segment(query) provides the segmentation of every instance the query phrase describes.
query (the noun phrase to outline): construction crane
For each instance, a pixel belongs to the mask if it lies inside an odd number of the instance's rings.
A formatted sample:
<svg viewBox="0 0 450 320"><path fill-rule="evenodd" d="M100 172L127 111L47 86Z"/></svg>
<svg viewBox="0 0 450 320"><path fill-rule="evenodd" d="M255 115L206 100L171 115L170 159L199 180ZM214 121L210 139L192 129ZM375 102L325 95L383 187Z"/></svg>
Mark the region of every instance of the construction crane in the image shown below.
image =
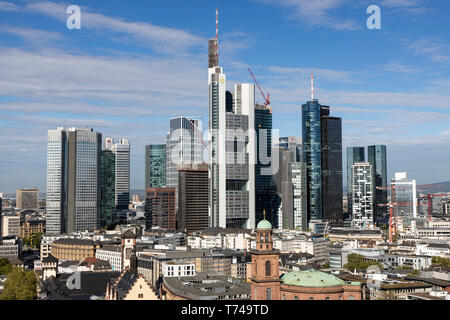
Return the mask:
<svg viewBox="0 0 450 320"><path fill-rule="evenodd" d="M432 212L432 198L437 197L444 197L449 196L446 194L428 194L420 196L420 198L425 198L427 199L428 215L428 221L431 222ZM420 206L420 203L419 204Z"/></svg>
<svg viewBox="0 0 450 320"><path fill-rule="evenodd" d="M252 72L250 68L248 68L248 70L254 81L262 96L264 100L264 104L265 106L270 108L270 93L267 94L267 96L265 95L256 78Z"/></svg>
<svg viewBox="0 0 450 320"><path fill-rule="evenodd" d="M390 188L391 190L391 200L389 203L383 204L378 204L378 206L385 206L389 207L389 242L392 243L395 235L396 235L397 231L397 215L395 211L393 210L394 206L411 206L412 202L393 202L393 199L395 199L395 185L392 184ZM376 187L376 189L385 190L389 189L389 187Z"/></svg>

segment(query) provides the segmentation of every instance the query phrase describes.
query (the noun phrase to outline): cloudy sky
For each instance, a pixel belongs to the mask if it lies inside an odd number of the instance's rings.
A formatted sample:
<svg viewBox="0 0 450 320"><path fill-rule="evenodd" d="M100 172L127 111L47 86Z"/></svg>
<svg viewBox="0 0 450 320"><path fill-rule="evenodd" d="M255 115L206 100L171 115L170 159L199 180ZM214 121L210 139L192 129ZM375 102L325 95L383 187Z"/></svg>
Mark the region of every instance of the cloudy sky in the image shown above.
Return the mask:
<svg viewBox="0 0 450 320"><path fill-rule="evenodd" d="M0 2L0 192L14 192L16 188L36 186L45 191L47 130L62 126L91 127L105 136L130 138L132 143L132 188L144 188L144 145L163 142L171 117L182 115L202 116L207 127L208 102L207 95L207 39L215 35L215 7L220 9L220 65L224 68L230 88L235 82L253 82L246 68L251 68L266 91L270 92L273 111L274 128L279 128L281 135L301 135L301 106L309 97L309 74L315 72L316 95L321 103L332 106L332 114L343 118L344 162L346 146L387 145L389 177L396 171L406 171L421 184L450 180L450 33L450 3L446 1L416 0L218 0L164 1L77 0L73 2L16 0ZM381 9L381 30L370 30L366 28L367 6L377 4ZM73 4L81 6L81 30L68 30L66 8Z"/></svg>

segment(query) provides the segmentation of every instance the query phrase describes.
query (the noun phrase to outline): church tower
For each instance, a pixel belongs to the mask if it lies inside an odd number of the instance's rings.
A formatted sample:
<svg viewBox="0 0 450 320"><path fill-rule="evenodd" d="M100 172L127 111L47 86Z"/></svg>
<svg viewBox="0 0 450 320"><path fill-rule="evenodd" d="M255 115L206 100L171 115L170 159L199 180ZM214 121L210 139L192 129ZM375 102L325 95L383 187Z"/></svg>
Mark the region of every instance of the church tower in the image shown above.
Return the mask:
<svg viewBox="0 0 450 320"><path fill-rule="evenodd" d="M258 223L256 230L256 250L252 250L252 265L251 288L251 300L280 300L280 284L281 282L279 274L279 251L273 249L273 235L271 223L265 219L265 210L264 213L264 219Z"/></svg>

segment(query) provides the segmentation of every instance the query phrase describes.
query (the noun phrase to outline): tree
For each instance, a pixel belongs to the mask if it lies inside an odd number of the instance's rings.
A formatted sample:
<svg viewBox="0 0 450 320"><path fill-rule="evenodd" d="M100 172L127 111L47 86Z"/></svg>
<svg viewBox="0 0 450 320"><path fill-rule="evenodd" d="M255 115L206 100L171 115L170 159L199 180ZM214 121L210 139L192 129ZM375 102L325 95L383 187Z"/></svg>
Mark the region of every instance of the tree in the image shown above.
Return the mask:
<svg viewBox="0 0 450 320"><path fill-rule="evenodd" d="M31 237L31 243L33 247L34 248L38 248L40 246L40 242L42 237L42 233L38 232L40 233L33 234Z"/></svg>
<svg viewBox="0 0 450 320"><path fill-rule="evenodd" d="M450 259L448 259L441 257L437 256L433 256L432 259L432 264L438 266L448 268L450 267Z"/></svg>
<svg viewBox="0 0 450 320"><path fill-rule="evenodd" d="M36 277L33 271L26 271L19 267L14 266L11 271L7 276L7 278L4 284L4 289L0 296L0 300L31 300L36 299L37 295L36 290L36 283L37 285Z"/></svg>
<svg viewBox="0 0 450 320"><path fill-rule="evenodd" d="M7 258L3 257L4 258L0 258L0 275L6 275L11 272L12 268L12 266L10 262Z"/></svg>
<svg viewBox="0 0 450 320"><path fill-rule="evenodd" d="M381 270L383 269L382 264L376 261L366 260L364 256L363 255L355 254L349 254L347 258L348 262L348 263L344 265L344 268L348 269L350 271L354 271L356 268L356 271L366 271L366 270L369 266L374 265L378 266Z"/></svg>

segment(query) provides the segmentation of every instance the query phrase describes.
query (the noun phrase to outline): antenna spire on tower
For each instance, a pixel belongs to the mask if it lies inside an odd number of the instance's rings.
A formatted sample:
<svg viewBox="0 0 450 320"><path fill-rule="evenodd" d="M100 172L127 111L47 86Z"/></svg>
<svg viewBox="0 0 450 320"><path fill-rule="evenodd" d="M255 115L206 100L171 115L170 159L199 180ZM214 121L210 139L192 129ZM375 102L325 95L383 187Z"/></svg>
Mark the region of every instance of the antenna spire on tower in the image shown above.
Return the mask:
<svg viewBox="0 0 450 320"><path fill-rule="evenodd" d="M311 101L313 101L314 97L314 77L312 72L311 74Z"/></svg>
<svg viewBox="0 0 450 320"><path fill-rule="evenodd" d="M219 19L218 8L216 8L216 60L218 64L219 47L218 42L218 34L219 30L218 27Z"/></svg>

